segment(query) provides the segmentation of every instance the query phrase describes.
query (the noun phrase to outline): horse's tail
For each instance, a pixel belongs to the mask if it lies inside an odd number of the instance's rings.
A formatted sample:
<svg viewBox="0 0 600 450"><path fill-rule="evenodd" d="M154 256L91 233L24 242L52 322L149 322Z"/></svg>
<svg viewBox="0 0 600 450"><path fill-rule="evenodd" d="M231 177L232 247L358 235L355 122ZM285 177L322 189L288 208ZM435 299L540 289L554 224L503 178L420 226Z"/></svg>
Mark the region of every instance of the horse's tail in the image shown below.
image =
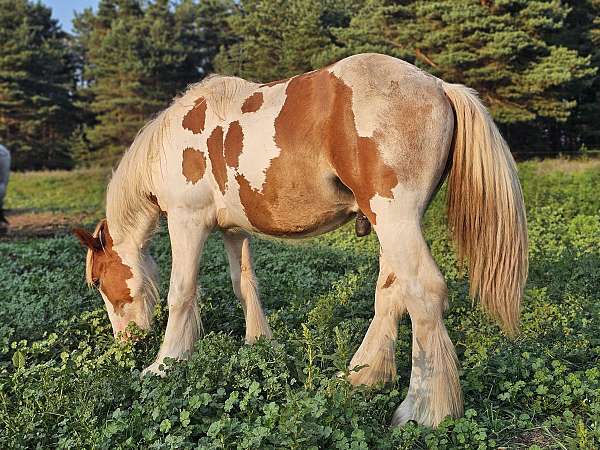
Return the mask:
<svg viewBox="0 0 600 450"><path fill-rule="evenodd" d="M513 335L519 331L520 306L528 268L526 215L516 165L509 148L489 114L473 90L461 85L444 83L444 90L453 107L456 119L452 155L452 163L448 179L448 223L458 247L459 261L467 261L470 280L470 296L478 295L483 306L493 317L499 320L508 334Z"/></svg>

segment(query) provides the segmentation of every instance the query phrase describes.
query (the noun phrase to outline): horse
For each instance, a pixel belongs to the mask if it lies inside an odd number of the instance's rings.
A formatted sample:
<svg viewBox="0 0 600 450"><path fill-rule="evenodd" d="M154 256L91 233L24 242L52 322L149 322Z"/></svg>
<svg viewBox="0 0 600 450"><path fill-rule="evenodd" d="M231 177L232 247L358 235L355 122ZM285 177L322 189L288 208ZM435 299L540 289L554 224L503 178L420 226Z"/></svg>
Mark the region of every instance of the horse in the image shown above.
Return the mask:
<svg viewBox="0 0 600 450"><path fill-rule="evenodd" d="M8 224L8 222L4 214L3 204L6 193L9 178L11 161L11 157L10 153L6 147L0 144L0 233L5 231Z"/></svg>
<svg viewBox="0 0 600 450"><path fill-rule="evenodd" d="M163 358L185 359L199 336L200 322L197 298L197 275L203 246L210 233L220 229L227 253L233 290L244 310L247 342L273 337L259 298L250 247L251 235L293 239L324 234L357 217L357 234L364 235L373 227L380 244L379 271L375 292L374 316L362 342L349 364L348 381L354 385L374 385L396 379L395 346L399 317L408 311L412 326L412 368L408 393L393 415L392 424L400 426L410 420L435 427L447 416L458 417L464 412L455 351L442 319L448 304L447 285L430 252L421 232L421 220L429 203L447 177L448 224L470 277L470 292L510 335L518 333L521 298L527 274L527 231L522 193L511 151L474 90L443 81L402 60L379 54L357 54L323 68L267 84L216 74L191 87L142 128L114 172L107 189L106 216L92 234L82 229L73 230L87 249L86 280L99 289L116 337L132 321L145 330L151 326L153 307L158 298L156 265L146 250L160 214L166 215L172 250L172 267L168 297L168 323L156 360L144 371L161 374Z"/></svg>

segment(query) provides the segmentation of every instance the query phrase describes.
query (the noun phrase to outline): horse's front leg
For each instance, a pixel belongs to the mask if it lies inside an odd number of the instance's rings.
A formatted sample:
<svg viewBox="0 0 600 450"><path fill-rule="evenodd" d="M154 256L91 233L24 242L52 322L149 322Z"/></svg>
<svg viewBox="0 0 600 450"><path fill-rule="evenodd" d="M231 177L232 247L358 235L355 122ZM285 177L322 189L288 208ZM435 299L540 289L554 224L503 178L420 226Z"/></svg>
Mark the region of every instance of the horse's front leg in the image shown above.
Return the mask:
<svg viewBox="0 0 600 450"><path fill-rule="evenodd" d="M196 296L198 267L203 247L212 227L200 218L198 213L177 210L169 213L168 220L168 226L172 250L172 266L168 301L169 315L165 335L157 357L154 363L145 369L144 373L149 371L163 375L164 373L159 367L163 362L165 358L183 359L188 357L199 334L201 326L200 317Z"/></svg>

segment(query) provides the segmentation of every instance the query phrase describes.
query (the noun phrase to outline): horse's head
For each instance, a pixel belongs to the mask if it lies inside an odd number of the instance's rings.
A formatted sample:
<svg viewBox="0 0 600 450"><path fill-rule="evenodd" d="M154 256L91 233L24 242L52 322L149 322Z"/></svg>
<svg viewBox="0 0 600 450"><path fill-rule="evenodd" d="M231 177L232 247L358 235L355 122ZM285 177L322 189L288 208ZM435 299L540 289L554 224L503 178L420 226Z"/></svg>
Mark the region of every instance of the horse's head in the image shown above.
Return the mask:
<svg viewBox="0 0 600 450"><path fill-rule="evenodd" d="M86 266L86 279L89 285L96 287L104 300L111 323L115 337L126 328L131 320L143 329L148 329L152 323L153 308L156 297L156 290L154 282L156 271L156 266L150 257L145 255L137 248L130 249L121 245L113 245L113 239L110 233L106 218L97 225L93 235L81 228L72 230L87 249Z"/></svg>

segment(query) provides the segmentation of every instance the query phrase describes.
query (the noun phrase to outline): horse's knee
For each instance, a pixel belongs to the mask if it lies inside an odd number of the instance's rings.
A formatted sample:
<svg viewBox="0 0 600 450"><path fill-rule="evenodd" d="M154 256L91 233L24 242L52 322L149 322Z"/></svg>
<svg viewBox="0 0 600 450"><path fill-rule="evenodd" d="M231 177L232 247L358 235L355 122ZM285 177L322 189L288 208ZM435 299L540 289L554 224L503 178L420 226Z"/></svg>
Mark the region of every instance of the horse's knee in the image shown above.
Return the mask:
<svg viewBox="0 0 600 450"><path fill-rule="evenodd" d="M438 322L441 318L448 306L447 293L447 286L443 277L437 270L424 277L420 277L416 279L409 285L406 303L406 307L411 317L413 323L420 323L424 324Z"/></svg>
<svg viewBox="0 0 600 450"><path fill-rule="evenodd" d="M186 308L193 304L196 300L196 286L194 281L193 283L187 282L181 282L177 283L171 283L171 284L168 296L168 302L169 310L172 311Z"/></svg>

